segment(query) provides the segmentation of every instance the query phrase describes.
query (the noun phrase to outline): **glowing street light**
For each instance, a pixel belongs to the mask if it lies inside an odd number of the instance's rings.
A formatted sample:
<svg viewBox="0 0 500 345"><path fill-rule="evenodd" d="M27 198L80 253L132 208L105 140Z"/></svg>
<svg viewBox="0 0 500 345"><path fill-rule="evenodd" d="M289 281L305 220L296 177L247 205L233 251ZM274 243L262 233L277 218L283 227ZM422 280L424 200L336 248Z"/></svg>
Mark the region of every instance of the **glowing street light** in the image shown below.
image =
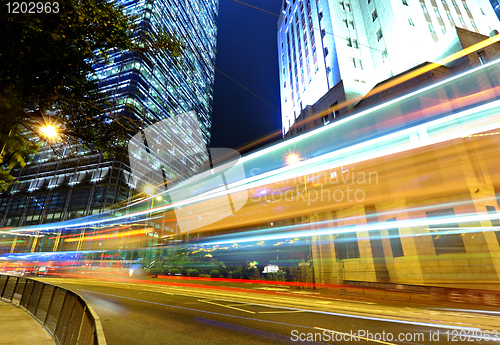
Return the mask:
<svg viewBox="0 0 500 345"><path fill-rule="evenodd" d="M292 165L298 163L300 161L300 157L297 153L291 152L286 157L286 161L288 165Z"/></svg>
<svg viewBox="0 0 500 345"><path fill-rule="evenodd" d="M41 127L40 131L42 135L49 139L54 139L58 134L57 130L54 126L50 125L45 126Z"/></svg>
<svg viewBox="0 0 500 345"><path fill-rule="evenodd" d="M149 195L152 195L153 193L153 187L149 185L144 188L144 192Z"/></svg>

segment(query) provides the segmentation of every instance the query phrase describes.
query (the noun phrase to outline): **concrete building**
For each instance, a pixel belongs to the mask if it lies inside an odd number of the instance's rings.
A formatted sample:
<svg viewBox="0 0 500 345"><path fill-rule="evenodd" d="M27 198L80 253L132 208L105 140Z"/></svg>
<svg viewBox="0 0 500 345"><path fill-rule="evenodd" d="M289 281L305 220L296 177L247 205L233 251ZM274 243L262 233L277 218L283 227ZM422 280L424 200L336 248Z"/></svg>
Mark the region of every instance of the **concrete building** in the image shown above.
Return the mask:
<svg viewBox="0 0 500 345"><path fill-rule="evenodd" d="M427 61L432 62L457 50L450 50L449 44L456 39L456 28L461 28L488 36L492 30L500 28L500 24L490 3L486 0L448 1L421 0L417 2L404 0L365 0L361 1L305 0L285 0L283 4L278 24L278 44L281 90L282 130L284 136L306 107L313 105L333 88L337 88L338 100L330 99L331 105L344 99L348 100L366 95L375 84Z"/></svg>
<svg viewBox="0 0 500 345"><path fill-rule="evenodd" d="M311 230L312 272L309 279L321 284L351 283L356 284L386 283L456 287L499 290L500 282L500 236L498 215L499 171L497 156L499 142L498 121L490 119L484 122L489 129L472 135L459 134L462 128L460 121L452 123L445 133L457 132L453 139L437 141L438 135L430 123L441 117L464 113L475 107L496 102L500 97L499 85L498 62L482 67L477 54L467 58L475 59L478 66L465 76L450 75L451 67L443 66L365 99L358 105L363 111L343 122L339 122L303 136L303 141L316 137L318 143L338 142L339 155L331 155L331 169L306 176L298 181L289 181L303 194L306 189L309 196L280 204L284 213L302 216L294 219L284 218L291 225L301 225ZM405 149L395 154L379 155L378 150L391 150L391 146L379 142L395 126L402 130L401 139ZM354 139L358 143L375 137L373 144L359 145L358 151L352 147L346 152L342 143ZM463 222L457 220L466 215L476 219ZM266 187L271 190L285 187L277 185ZM479 219L490 214L496 215L490 219ZM326 229L332 234L320 234ZM428 89L422 86L437 85Z"/></svg>
<svg viewBox="0 0 500 345"><path fill-rule="evenodd" d="M445 65L438 67L414 77L411 76L421 68L431 63L425 62L375 84L373 88L359 101L352 105L334 110L333 107L346 101L342 80L312 105L306 106L297 117L295 122L283 137L288 138L316 129L353 114L398 97L406 93L412 92L468 69L476 67L500 58L500 43L497 42L477 51L455 60ZM453 34L449 34L443 43L441 55L437 57L437 61L455 52L462 50L487 39L488 36L456 27ZM399 78L408 79L394 86L387 86ZM385 90L373 94L372 90L381 88Z"/></svg>

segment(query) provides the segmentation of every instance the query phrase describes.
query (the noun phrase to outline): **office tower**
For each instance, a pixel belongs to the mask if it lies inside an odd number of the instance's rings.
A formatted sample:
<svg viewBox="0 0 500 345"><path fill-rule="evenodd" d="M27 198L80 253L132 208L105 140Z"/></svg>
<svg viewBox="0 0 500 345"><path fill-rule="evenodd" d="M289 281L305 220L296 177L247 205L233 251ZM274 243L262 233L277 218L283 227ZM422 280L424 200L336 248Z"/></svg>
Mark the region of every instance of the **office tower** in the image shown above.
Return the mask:
<svg viewBox="0 0 500 345"><path fill-rule="evenodd" d="M331 93L326 107L366 94L375 84L427 61L436 61L458 49L455 27L486 35L499 28L500 24L490 3L485 0L423 0L417 1L401 0L285 0L278 23L278 45L281 89L282 129L284 136L306 107L314 104L327 93Z"/></svg>
<svg viewBox="0 0 500 345"><path fill-rule="evenodd" d="M115 105L114 111L139 121L143 128L176 114L195 111L201 130L204 144L208 145L210 138L216 40L218 0L201 1L153 0L120 1L126 10L135 14L141 27L150 26L150 30L164 29L169 33L180 38L184 46L183 52L177 63L168 55L154 54L148 58L131 53L111 52L109 63L96 67L96 74L101 88ZM35 160L17 174L20 183L15 185L6 193L0 194L0 227L11 227L49 223L102 212L105 208L124 200L137 192L130 170L126 154L108 159L97 153L81 152L71 159L56 159L45 147ZM187 173L173 169L165 173L171 177ZM189 133L176 133L182 137Z"/></svg>
<svg viewBox="0 0 500 345"><path fill-rule="evenodd" d="M491 5L492 5L495 12L498 18L500 18L500 2L497 0L490 0Z"/></svg>

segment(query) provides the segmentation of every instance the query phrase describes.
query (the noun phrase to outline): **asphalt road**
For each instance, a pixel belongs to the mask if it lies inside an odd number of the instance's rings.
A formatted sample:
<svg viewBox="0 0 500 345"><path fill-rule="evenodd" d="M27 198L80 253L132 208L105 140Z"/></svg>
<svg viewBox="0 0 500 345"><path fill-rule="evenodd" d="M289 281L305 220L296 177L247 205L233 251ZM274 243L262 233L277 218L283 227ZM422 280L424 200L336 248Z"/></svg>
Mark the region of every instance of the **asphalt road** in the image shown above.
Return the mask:
<svg viewBox="0 0 500 345"><path fill-rule="evenodd" d="M434 308L387 304L355 300L328 298L314 292L285 293L281 291L220 287L196 287L152 284L148 281L130 282L96 279L45 278L45 282L65 287L82 295L99 315L108 345L181 344L279 344L283 343L302 344L500 344L500 341L492 341L496 336L495 326L500 324L500 315L489 313L438 310Z"/></svg>

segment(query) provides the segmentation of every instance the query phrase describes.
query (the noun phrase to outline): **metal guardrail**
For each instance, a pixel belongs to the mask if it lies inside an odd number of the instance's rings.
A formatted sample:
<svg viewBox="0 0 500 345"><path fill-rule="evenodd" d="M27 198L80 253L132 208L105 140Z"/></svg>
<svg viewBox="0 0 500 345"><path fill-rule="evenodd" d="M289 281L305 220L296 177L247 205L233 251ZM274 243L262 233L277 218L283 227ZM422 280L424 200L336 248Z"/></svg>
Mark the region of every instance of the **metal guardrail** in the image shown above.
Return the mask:
<svg viewBox="0 0 500 345"><path fill-rule="evenodd" d="M53 335L57 343L61 345L106 345L106 342L100 321L98 317L90 306L86 304L82 297L71 291L32 279L22 277L0 274L0 298L8 301L15 305L23 307L47 328Z"/></svg>

